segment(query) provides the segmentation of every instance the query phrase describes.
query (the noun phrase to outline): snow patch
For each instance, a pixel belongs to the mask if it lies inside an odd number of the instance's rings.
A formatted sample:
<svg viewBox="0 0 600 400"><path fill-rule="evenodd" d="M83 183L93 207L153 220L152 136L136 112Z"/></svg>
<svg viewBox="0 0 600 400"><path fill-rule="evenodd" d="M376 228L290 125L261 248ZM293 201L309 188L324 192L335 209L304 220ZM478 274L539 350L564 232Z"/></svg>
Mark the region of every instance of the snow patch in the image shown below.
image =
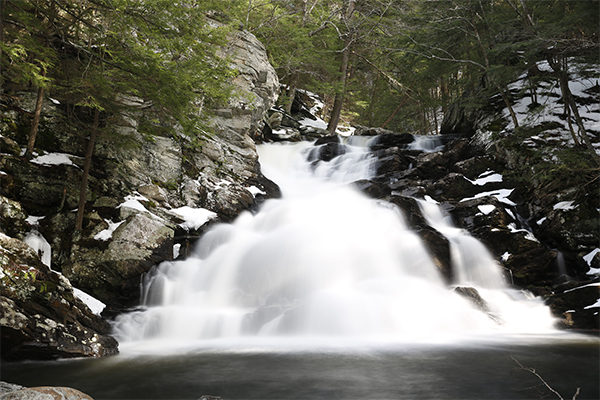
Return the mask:
<svg viewBox="0 0 600 400"><path fill-rule="evenodd" d="M479 205L478 208L483 214L487 215L491 213L496 207L493 205Z"/></svg>
<svg viewBox="0 0 600 400"><path fill-rule="evenodd" d="M112 222L112 220L105 220L109 226L109 227L98 233L94 236L94 239L103 241L107 241L108 239L112 238L112 235L117 228L123 223L126 221L115 222L117 223Z"/></svg>
<svg viewBox="0 0 600 400"><path fill-rule="evenodd" d="M325 130L327 127L327 123L323 120L319 118L316 119L318 120L314 120L307 118L303 118L298 122L303 126L312 127L316 128L323 129Z"/></svg>
<svg viewBox="0 0 600 400"><path fill-rule="evenodd" d="M547 219L547 217L544 217L542 218L535 223L539 226L541 226Z"/></svg>
<svg viewBox="0 0 600 400"><path fill-rule="evenodd" d="M597 248L592 251L584 256L583 257L584 261L590 266L589 272L588 270L587 275L600 275L600 268L595 268L591 267L591 263L596 254L600 252L600 248Z"/></svg>
<svg viewBox="0 0 600 400"><path fill-rule="evenodd" d="M508 228L509 228L511 233L525 233L525 239L532 241L538 242L538 241L533 234L533 233L525 229L517 229L516 225L515 223L512 223L508 224Z"/></svg>
<svg viewBox="0 0 600 400"><path fill-rule="evenodd" d="M465 179L474 185L482 186L490 182L502 182L504 177L500 174L496 173L493 171L487 171L479 175L477 179L473 181L465 177Z"/></svg>
<svg viewBox="0 0 600 400"><path fill-rule="evenodd" d="M553 206L553 210L558 210L558 209L566 211L575 209L578 205L573 206L574 201L565 201L557 203Z"/></svg>
<svg viewBox="0 0 600 400"><path fill-rule="evenodd" d="M64 153L50 153L42 156L38 156L31 160L31 162L36 164L49 166L52 165L74 165L71 159L72 155Z"/></svg>
<svg viewBox="0 0 600 400"><path fill-rule="evenodd" d="M513 213L512 211L507 208L505 208L506 213L514 220L518 220L517 219Z"/></svg>
<svg viewBox="0 0 600 400"><path fill-rule="evenodd" d="M186 206L170 210L169 212L174 214L185 220L183 223L179 224L184 230L198 229L207 222L217 216L217 214L209 210L201 208L193 208Z"/></svg>
<svg viewBox="0 0 600 400"><path fill-rule="evenodd" d="M79 289L74 287L73 289L74 295L87 305L94 314L100 315L106 306L106 305L97 299Z"/></svg>
<svg viewBox="0 0 600 400"><path fill-rule="evenodd" d="M588 309L593 308L600 307L600 297L594 304L584 307L584 309Z"/></svg>
<svg viewBox="0 0 600 400"><path fill-rule="evenodd" d="M583 258L590 267L591 265L591 263L596 254L600 253L600 248L597 248L592 251L584 256L583 257Z"/></svg>
<svg viewBox="0 0 600 400"><path fill-rule="evenodd" d="M508 197L515 189L501 189L493 191L484 192L477 194L473 197L460 200L460 202L463 202L479 198L488 196L492 196L496 198L500 202L513 206L517 204L508 199Z"/></svg>
<svg viewBox="0 0 600 400"><path fill-rule="evenodd" d="M255 186L251 186L251 187L246 188L254 197L258 194L266 195L266 193L260 189Z"/></svg>
<svg viewBox="0 0 600 400"><path fill-rule="evenodd" d="M51 247L47 240L36 230L33 230L25 236L24 241L27 244L40 256L42 263L49 267L51 266Z"/></svg>
<svg viewBox="0 0 600 400"><path fill-rule="evenodd" d="M26 218L26 222L32 226L37 227L39 227L39 221L45 218L45 216L31 216L31 215Z"/></svg>
<svg viewBox="0 0 600 400"><path fill-rule="evenodd" d="M140 200L144 201L148 201L148 199L138 194L133 194L135 195L130 195L125 197L125 202L119 205L117 208L125 207L144 212L149 212L140 202Z"/></svg>
<svg viewBox="0 0 600 400"><path fill-rule="evenodd" d="M565 290L563 293L571 292L572 291L581 289L587 287L600 287L600 282L595 282L597 283L593 283L581 286L571 289Z"/></svg>

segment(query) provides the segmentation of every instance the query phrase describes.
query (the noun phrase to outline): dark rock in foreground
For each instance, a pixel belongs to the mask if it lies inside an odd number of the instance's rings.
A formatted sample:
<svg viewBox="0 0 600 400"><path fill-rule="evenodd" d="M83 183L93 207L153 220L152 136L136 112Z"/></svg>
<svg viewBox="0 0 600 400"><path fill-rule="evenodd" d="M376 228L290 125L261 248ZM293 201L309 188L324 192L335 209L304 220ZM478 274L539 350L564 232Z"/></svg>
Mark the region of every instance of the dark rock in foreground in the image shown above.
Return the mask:
<svg viewBox="0 0 600 400"><path fill-rule="evenodd" d="M0 399L3 400L94 400L90 396L75 389L67 387L51 387L47 386L26 388L21 386L4 382L0 382Z"/></svg>
<svg viewBox="0 0 600 400"><path fill-rule="evenodd" d="M73 288L68 280L42 263L32 249L24 243L0 233L0 264L2 273L0 279L2 283L0 287L0 315L2 358L8 360L31 359L51 359L59 357L96 357L118 354L118 343L110 336L111 326L99 316L94 314L74 293Z"/></svg>

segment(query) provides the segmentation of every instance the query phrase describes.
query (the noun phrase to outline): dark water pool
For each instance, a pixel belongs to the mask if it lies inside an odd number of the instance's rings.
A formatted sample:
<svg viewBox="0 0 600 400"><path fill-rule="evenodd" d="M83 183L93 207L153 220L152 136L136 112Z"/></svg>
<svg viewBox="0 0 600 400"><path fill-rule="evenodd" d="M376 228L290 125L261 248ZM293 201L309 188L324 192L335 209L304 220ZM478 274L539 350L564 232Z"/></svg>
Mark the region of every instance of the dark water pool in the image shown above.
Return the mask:
<svg viewBox="0 0 600 400"><path fill-rule="evenodd" d="M513 342L448 345L402 345L379 347L336 348L302 351L245 347L193 350L173 355L124 355L103 359L84 359L43 362L1 363L1 380L26 386L50 385L75 387L97 399L197 399L202 395L220 396L224 399L510 399L555 398L533 374L518 369L511 356L526 366L532 367L556 390L566 399L571 399L577 388L581 388L578 399L600 399L600 341L593 336L580 340L521 340Z"/></svg>

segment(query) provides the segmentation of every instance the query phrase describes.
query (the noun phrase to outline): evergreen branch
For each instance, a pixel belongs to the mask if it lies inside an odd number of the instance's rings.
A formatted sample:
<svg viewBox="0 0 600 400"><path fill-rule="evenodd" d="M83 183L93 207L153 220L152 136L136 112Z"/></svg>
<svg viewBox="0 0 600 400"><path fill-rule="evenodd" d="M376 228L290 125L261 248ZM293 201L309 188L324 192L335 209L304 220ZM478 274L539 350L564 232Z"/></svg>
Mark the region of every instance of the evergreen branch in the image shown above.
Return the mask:
<svg viewBox="0 0 600 400"><path fill-rule="evenodd" d="M339 29L331 20L339 11L337 9L333 11L332 12L327 19L323 22L321 24L318 28L308 34L308 37L311 37L315 35L328 27L329 24L333 25L336 30L337 31L339 36L341 37L341 33Z"/></svg>
<svg viewBox="0 0 600 400"><path fill-rule="evenodd" d="M389 74L382 70L364 56L355 52L356 51L352 51L352 55L353 54L361 58L374 68L391 82L399 88L402 89L406 90L406 87L397 80L395 79Z"/></svg>

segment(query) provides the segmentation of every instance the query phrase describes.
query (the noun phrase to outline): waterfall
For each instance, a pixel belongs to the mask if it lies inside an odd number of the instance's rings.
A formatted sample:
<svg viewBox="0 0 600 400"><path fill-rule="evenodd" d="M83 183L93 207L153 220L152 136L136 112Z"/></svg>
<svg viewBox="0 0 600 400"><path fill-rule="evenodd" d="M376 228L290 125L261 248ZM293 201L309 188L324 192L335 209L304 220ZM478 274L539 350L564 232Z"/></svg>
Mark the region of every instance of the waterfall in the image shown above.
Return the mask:
<svg viewBox="0 0 600 400"><path fill-rule="evenodd" d="M452 245L452 261L457 273L457 285L475 287L489 306L490 313L483 312L444 283L419 237L406 226L400 208L385 201L371 199L354 189L348 182L370 177L373 161L366 150L364 140L345 143L346 153L327 162L306 161L314 147L311 143L271 144L257 146L264 175L280 184L283 198L267 200L255 215L245 211L233 223L217 225L203 236L188 259L161 263L144 276L142 305L138 310L119 316L114 323L116 338L123 344L159 340L170 343L195 342L206 343L217 339L278 338L359 338L395 341L435 339L478 333L503 332L532 332L549 329L553 323L548 311L541 303L507 287L498 265L480 242L452 226L435 203L420 201L423 212L431 225L449 238Z"/></svg>

